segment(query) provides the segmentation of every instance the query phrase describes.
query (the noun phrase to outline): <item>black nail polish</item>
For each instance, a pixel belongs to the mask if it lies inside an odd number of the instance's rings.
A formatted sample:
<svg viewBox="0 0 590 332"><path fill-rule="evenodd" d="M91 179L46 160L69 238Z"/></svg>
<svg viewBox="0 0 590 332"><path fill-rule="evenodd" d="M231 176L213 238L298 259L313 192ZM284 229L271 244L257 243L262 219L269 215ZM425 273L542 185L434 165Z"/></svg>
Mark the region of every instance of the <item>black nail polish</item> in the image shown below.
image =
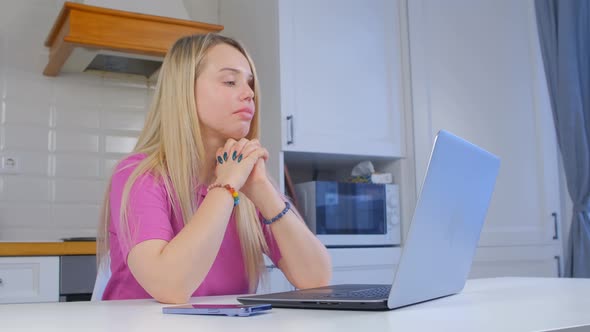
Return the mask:
<svg viewBox="0 0 590 332"><path fill-rule="evenodd" d="M232 155L232 160L235 160L237 156L237 152L235 150Z"/></svg>
<svg viewBox="0 0 590 332"><path fill-rule="evenodd" d="M219 164L223 164L223 159L219 156L218 155L217 160L219 163Z"/></svg>
<svg viewBox="0 0 590 332"><path fill-rule="evenodd" d="M227 161L227 157L228 158L227 152L224 152L223 156L223 160L226 161Z"/></svg>
<svg viewBox="0 0 590 332"><path fill-rule="evenodd" d="M237 161L238 163L241 162L241 161L243 157L243 156L244 155L240 154Z"/></svg>

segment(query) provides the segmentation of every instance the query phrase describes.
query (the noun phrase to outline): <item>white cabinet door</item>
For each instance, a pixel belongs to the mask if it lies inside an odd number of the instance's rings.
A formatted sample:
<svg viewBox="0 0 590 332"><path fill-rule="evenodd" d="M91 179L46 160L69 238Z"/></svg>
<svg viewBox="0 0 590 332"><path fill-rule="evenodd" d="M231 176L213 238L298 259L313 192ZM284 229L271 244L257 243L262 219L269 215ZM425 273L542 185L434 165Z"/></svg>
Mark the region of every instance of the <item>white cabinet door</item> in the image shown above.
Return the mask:
<svg viewBox="0 0 590 332"><path fill-rule="evenodd" d="M270 259L269 259L265 255L264 260L265 258L266 273L262 277L262 279L257 290L257 294L264 294L269 293L282 292L287 291L295 289L294 288L287 279L279 268L274 265Z"/></svg>
<svg viewBox="0 0 590 332"><path fill-rule="evenodd" d="M477 250L469 277L470 278L507 277L509 276L526 277L559 277L563 268L563 261L560 255L560 246L522 246L500 247L482 247Z"/></svg>
<svg viewBox="0 0 590 332"><path fill-rule="evenodd" d="M59 298L59 257L0 257L0 303L52 302L57 302Z"/></svg>
<svg viewBox="0 0 590 332"><path fill-rule="evenodd" d="M278 15L280 55L281 110L283 117L283 150L289 151L385 156L392 157L401 156L401 140L400 109L402 104L400 84L401 76L400 43L400 13L398 1L382 0L357 1L353 0L285 0L279 2Z"/></svg>
<svg viewBox="0 0 590 332"><path fill-rule="evenodd" d="M558 242L554 213L560 211L559 196L557 148L550 107L545 86L532 1L506 1L419 0L408 2L410 31L417 185L421 186L434 136L439 129L446 129L465 138L499 156L501 160L499 175L480 241L482 246L515 245L545 245Z"/></svg>
<svg viewBox="0 0 590 332"><path fill-rule="evenodd" d="M401 250L400 248L338 248L336 249L328 249L332 259L333 271L331 284L391 284L393 279L393 275L397 267Z"/></svg>
<svg viewBox="0 0 590 332"><path fill-rule="evenodd" d="M279 268L275 267L267 268L268 274L268 284L267 289L266 287L267 292L281 292L293 290L295 289L287 279Z"/></svg>

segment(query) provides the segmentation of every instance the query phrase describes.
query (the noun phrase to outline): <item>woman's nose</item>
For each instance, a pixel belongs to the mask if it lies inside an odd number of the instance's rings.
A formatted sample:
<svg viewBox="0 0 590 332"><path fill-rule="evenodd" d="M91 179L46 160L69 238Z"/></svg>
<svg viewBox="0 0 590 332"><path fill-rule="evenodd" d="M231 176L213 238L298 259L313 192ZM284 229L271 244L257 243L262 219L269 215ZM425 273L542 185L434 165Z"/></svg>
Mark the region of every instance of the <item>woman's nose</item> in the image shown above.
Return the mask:
<svg viewBox="0 0 590 332"><path fill-rule="evenodd" d="M254 91L249 87L247 88L246 88L242 95L242 99L245 100L252 100L254 97Z"/></svg>

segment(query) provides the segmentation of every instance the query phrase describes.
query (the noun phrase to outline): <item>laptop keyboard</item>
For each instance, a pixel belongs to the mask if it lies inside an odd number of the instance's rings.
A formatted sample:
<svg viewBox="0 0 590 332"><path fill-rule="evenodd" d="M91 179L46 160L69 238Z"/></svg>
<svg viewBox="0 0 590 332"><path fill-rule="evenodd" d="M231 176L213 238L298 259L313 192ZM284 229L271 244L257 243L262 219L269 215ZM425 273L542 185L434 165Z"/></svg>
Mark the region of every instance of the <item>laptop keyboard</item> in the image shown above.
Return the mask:
<svg viewBox="0 0 590 332"><path fill-rule="evenodd" d="M338 292L328 295L328 297L337 298L383 298L388 297L391 287L389 284L389 286L385 286L365 289L353 291L345 292Z"/></svg>

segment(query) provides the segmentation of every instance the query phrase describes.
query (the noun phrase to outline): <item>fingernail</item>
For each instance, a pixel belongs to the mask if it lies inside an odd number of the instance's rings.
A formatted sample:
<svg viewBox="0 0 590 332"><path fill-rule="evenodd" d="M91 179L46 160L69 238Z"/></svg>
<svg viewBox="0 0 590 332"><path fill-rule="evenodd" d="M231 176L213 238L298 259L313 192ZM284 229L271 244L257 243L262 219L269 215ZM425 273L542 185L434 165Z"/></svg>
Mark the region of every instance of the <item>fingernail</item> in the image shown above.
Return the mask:
<svg viewBox="0 0 590 332"><path fill-rule="evenodd" d="M224 152L223 156L223 160L226 161L227 161L227 157L228 158L227 152Z"/></svg>
<svg viewBox="0 0 590 332"><path fill-rule="evenodd" d="M243 157L243 156L244 155L240 154L237 161L239 162L237 163L241 162L241 161Z"/></svg>
<svg viewBox="0 0 590 332"><path fill-rule="evenodd" d="M223 159L219 156L218 155L217 160L219 163L219 164L223 164Z"/></svg>
<svg viewBox="0 0 590 332"><path fill-rule="evenodd" d="M235 150L232 155L232 160L235 160L237 156L237 152Z"/></svg>

